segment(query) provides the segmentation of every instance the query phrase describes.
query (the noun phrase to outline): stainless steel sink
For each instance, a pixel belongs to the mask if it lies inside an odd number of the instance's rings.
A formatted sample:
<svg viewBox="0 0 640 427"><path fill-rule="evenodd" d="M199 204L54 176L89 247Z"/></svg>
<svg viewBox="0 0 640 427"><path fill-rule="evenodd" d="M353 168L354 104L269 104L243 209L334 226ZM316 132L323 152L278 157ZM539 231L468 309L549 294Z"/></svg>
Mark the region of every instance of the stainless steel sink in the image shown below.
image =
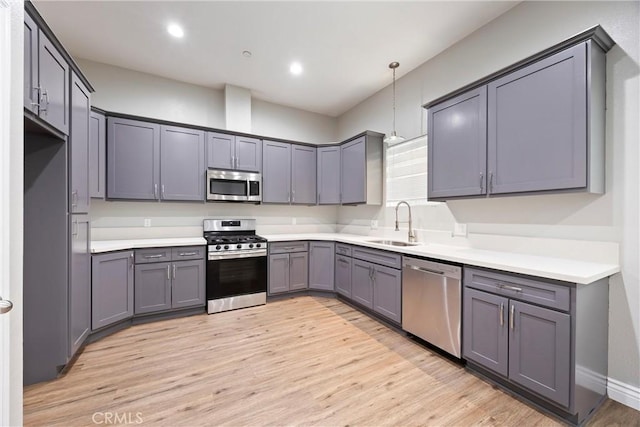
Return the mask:
<svg viewBox="0 0 640 427"><path fill-rule="evenodd" d="M374 243L392 246L406 247L407 246L415 246L419 244L420 243L414 243L398 241L390 240L370 240L369 243Z"/></svg>

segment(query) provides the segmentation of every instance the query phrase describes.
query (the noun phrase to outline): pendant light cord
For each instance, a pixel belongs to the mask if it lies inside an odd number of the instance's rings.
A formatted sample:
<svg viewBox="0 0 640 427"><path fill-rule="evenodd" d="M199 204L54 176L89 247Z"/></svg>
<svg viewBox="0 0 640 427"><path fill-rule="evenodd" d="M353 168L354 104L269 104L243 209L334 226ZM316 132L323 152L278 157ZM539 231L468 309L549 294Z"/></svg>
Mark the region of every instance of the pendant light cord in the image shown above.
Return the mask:
<svg viewBox="0 0 640 427"><path fill-rule="evenodd" d="M396 83L396 68L393 68L393 119L393 128L394 136L396 133L396 91L395 87Z"/></svg>

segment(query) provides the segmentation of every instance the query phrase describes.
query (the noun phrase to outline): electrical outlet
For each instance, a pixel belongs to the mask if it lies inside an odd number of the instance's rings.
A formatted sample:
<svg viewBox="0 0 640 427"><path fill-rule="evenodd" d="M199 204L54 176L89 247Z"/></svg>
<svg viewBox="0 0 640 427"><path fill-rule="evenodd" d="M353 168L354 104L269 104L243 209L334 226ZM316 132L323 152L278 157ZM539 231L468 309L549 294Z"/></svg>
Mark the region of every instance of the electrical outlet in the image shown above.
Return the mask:
<svg viewBox="0 0 640 427"><path fill-rule="evenodd" d="M454 226L453 235L456 236L466 237L467 235L467 225L465 224L459 223L455 223Z"/></svg>
<svg viewBox="0 0 640 427"><path fill-rule="evenodd" d="M378 221L376 220L371 220L370 226L372 230L376 230L378 227Z"/></svg>
<svg viewBox="0 0 640 427"><path fill-rule="evenodd" d="M150 227L151 225L151 219L145 218L144 221L144 227Z"/></svg>
<svg viewBox="0 0 640 427"><path fill-rule="evenodd" d="M297 223L297 218L293 217L292 218L292 225L296 225Z"/></svg>

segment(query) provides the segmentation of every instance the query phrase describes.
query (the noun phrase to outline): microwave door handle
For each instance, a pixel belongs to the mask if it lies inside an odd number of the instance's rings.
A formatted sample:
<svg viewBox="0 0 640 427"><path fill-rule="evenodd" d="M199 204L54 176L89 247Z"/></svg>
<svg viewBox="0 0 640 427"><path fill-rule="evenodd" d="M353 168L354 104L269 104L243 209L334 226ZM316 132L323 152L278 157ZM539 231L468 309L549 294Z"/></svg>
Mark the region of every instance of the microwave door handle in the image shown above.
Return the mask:
<svg viewBox="0 0 640 427"><path fill-rule="evenodd" d="M250 183L251 183L250 179L247 179L246 182L246 191L245 200L248 201L249 201L251 196L250 191L251 187Z"/></svg>

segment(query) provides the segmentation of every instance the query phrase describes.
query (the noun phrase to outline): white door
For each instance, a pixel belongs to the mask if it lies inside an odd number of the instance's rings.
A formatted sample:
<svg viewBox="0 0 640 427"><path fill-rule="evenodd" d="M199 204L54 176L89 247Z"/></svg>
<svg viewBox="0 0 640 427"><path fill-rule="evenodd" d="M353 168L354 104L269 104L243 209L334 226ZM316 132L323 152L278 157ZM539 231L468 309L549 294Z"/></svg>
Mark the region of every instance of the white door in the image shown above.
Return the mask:
<svg viewBox="0 0 640 427"><path fill-rule="evenodd" d="M23 98L23 40L24 2L19 0L0 0L0 101L0 163L0 295L3 299L0 303L0 426L22 425L22 304L23 212ZM13 301L14 307L9 311L8 301Z"/></svg>

